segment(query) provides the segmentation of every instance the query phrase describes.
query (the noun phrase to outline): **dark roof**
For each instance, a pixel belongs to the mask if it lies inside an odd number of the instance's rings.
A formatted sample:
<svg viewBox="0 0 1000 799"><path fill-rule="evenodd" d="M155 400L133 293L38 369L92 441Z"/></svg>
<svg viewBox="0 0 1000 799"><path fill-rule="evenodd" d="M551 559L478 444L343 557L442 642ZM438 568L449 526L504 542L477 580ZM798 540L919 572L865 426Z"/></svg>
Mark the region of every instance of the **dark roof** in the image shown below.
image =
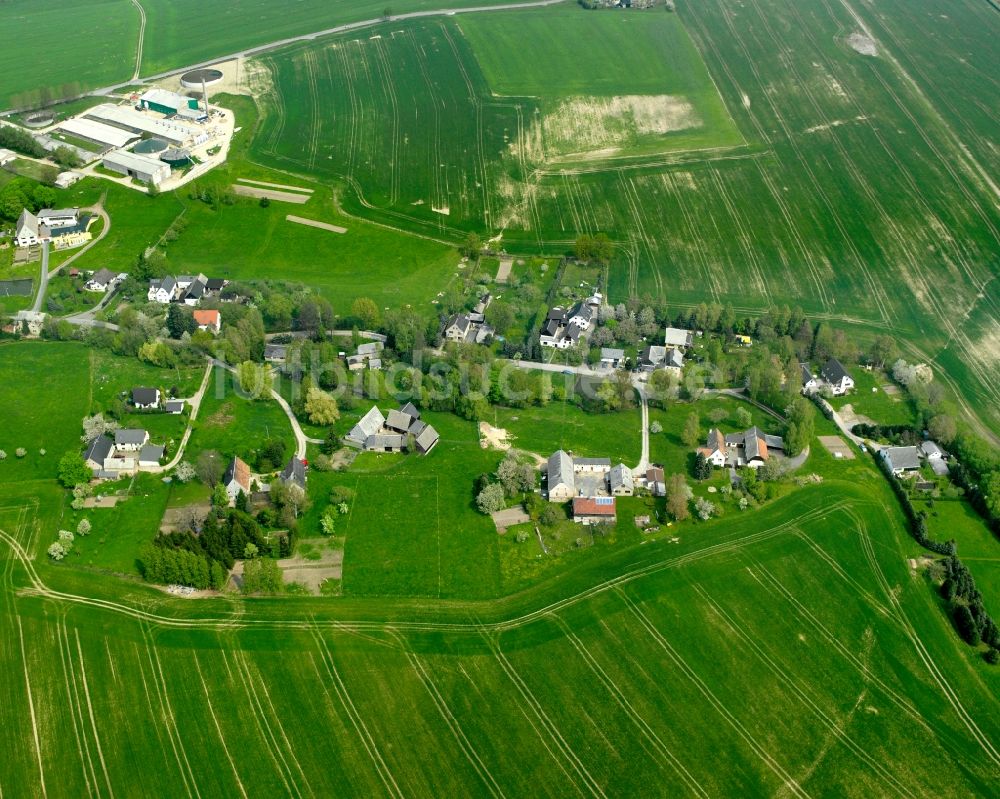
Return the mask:
<svg viewBox="0 0 1000 799"><path fill-rule="evenodd" d="M183 413L185 405L185 400L169 400L165 403L166 413Z"/></svg>
<svg viewBox="0 0 1000 799"><path fill-rule="evenodd" d="M419 452L426 455L439 441L439 435L432 426L427 425L416 438L415 443Z"/></svg>
<svg viewBox="0 0 1000 799"><path fill-rule="evenodd" d="M116 278L117 274L106 268L102 268L94 273L89 279L88 282L92 282L96 284L106 284Z"/></svg>
<svg viewBox="0 0 1000 799"><path fill-rule="evenodd" d="M293 482L304 488L306 480L306 470L305 463L298 458L293 456L288 462L280 475L281 479L286 483Z"/></svg>
<svg viewBox="0 0 1000 799"><path fill-rule="evenodd" d="M851 378L842 364L836 358L830 358L823 367L822 375L826 381L833 383L840 383L844 377Z"/></svg>
<svg viewBox="0 0 1000 799"><path fill-rule="evenodd" d="M566 321L566 313L564 309L560 307L557 307L550 309L546 317L547 320L555 320L561 322Z"/></svg>
<svg viewBox="0 0 1000 799"><path fill-rule="evenodd" d="M415 419L420 419L420 412L411 402L407 402L400 410L404 413L407 414Z"/></svg>
<svg viewBox="0 0 1000 799"><path fill-rule="evenodd" d="M103 464L103 462L111 452L113 448L113 442L107 435L103 435L94 437L88 445L84 453L85 460Z"/></svg>
<svg viewBox="0 0 1000 799"><path fill-rule="evenodd" d="M413 419L410 415L399 410L391 409L386 418L385 426L390 429L402 433L406 433L411 427Z"/></svg>
<svg viewBox="0 0 1000 799"><path fill-rule="evenodd" d="M162 457L165 449L165 447L160 445L146 444L141 448L139 455L140 462L149 462L158 463Z"/></svg>
<svg viewBox="0 0 1000 799"><path fill-rule="evenodd" d="M543 335L550 336L554 336L560 328L562 324L561 319L548 319L542 330Z"/></svg>
<svg viewBox="0 0 1000 799"><path fill-rule="evenodd" d="M158 402L158 390L154 388L139 387L132 390L132 400L135 405L149 405Z"/></svg>
<svg viewBox="0 0 1000 799"><path fill-rule="evenodd" d="M813 379L811 371L808 364L804 363L800 364L801 371L801 375L803 386Z"/></svg>
<svg viewBox="0 0 1000 799"><path fill-rule="evenodd" d="M147 441L148 437L147 431L143 429L122 429L116 430L114 440L116 446L129 445L133 444L142 445Z"/></svg>

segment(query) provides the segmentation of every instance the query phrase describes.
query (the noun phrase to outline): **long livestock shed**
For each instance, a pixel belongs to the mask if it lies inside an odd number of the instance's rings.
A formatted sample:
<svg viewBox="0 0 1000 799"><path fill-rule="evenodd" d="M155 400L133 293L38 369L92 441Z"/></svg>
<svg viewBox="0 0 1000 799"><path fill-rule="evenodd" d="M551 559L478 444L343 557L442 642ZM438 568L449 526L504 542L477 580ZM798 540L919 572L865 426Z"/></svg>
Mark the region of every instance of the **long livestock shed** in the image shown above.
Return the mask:
<svg viewBox="0 0 1000 799"><path fill-rule="evenodd" d="M111 148L117 148L122 147L139 138L139 134L93 120L84 118L73 118L59 124L59 130Z"/></svg>
<svg viewBox="0 0 1000 799"><path fill-rule="evenodd" d="M165 179L170 175L171 171L169 166L158 159L154 157L134 153L124 150L116 150L105 155L102 163L105 168L123 175L132 177L142 182L158 186Z"/></svg>
<svg viewBox="0 0 1000 799"><path fill-rule="evenodd" d="M207 138L207 134L189 125L174 121L155 118L131 108L109 104L103 104L87 111L88 117L139 133L147 133L177 146L189 146Z"/></svg>

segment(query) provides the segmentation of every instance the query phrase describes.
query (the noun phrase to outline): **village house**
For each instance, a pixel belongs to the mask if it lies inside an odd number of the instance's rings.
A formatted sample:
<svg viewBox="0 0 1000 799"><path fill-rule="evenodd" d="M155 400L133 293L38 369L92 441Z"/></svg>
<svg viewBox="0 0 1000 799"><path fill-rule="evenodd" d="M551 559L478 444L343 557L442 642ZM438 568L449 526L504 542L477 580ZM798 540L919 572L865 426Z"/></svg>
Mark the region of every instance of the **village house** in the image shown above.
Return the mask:
<svg viewBox="0 0 1000 799"><path fill-rule="evenodd" d="M147 431L143 429L123 428L114 431L114 440L115 450L119 452L138 452L149 440L149 436Z"/></svg>
<svg viewBox="0 0 1000 799"><path fill-rule="evenodd" d="M27 310L22 310L15 313L10 322L4 326L4 332L11 333L19 333L27 337L38 338L41 334L48 315L44 312L38 312Z"/></svg>
<svg viewBox="0 0 1000 799"><path fill-rule="evenodd" d="M671 369L678 373L684 366L684 357L682 351L675 347L668 347L657 345L649 345L640 352L638 361L640 371L651 372L661 368Z"/></svg>
<svg viewBox="0 0 1000 799"><path fill-rule="evenodd" d="M159 466L165 450L165 447L161 445L147 444L141 448L138 458L138 466L140 470L147 469L154 469Z"/></svg>
<svg viewBox="0 0 1000 799"><path fill-rule="evenodd" d="M178 415L183 413L185 408L185 400L168 400L165 404L165 411L167 414Z"/></svg>
<svg viewBox="0 0 1000 799"><path fill-rule="evenodd" d="M840 396L846 393L854 387L855 383L853 379L848 373L840 361L834 358L830 358L823 367L821 371L821 376L830 389L834 396Z"/></svg>
<svg viewBox="0 0 1000 799"><path fill-rule="evenodd" d="M41 209L36 216L27 209L23 210L17 221L15 231L15 240L18 247L34 246L46 241L55 241L70 236L84 233L89 225L90 220L89 216L80 217L78 207L69 209Z"/></svg>
<svg viewBox="0 0 1000 799"><path fill-rule="evenodd" d="M486 343L494 334L493 328L486 324L483 315L474 313L470 314L460 313L453 315L445 324L443 335L447 341L459 343L474 343L479 344Z"/></svg>
<svg viewBox="0 0 1000 799"><path fill-rule="evenodd" d="M920 452L936 475L940 476L944 476L948 474L950 470L946 460L946 455L934 441L930 440L925 440L920 445Z"/></svg>
<svg viewBox="0 0 1000 799"><path fill-rule="evenodd" d="M693 331L670 327L665 328L664 345L669 348L675 348L688 349L693 346Z"/></svg>
<svg viewBox="0 0 1000 799"><path fill-rule="evenodd" d="M358 346L356 354L347 358L347 363L349 371L360 371L367 368L374 370L381 369L381 359L378 357L383 348L382 342L375 341L362 344Z"/></svg>
<svg viewBox="0 0 1000 799"><path fill-rule="evenodd" d="M899 447L888 447L880 451L880 456L889 470L898 477L905 474L918 471L920 467L920 459L918 450L916 446L903 446Z"/></svg>
<svg viewBox="0 0 1000 799"><path fill-rule="evenodd" d="M640 480L640 484L655 496L661 497L666 495L665 474L663 468L658 466L650 466Z"/></svg>
<svg viewBox="0 0 1000 799"><path fill-rule="evenodd" d="M812 374L808 363L800 363L802 386L803 393L809 393L819 388L821 382L816 376Z"/></svg>
<svg viewBox="0 0 1000 799"><path fill-rule="evenodd" d="M251 493L251 471L249 465L238 457L234 457L230 462L222 478L222 483L231 501L235 501L241 492L249 497Z"/></svg>
<svg viewBox="0 0 1000 799"><path fill-rule="evenodd" d="M294 456L288 462L279 475L280 481L286 485L295 485L305 491L307 478L306 471L306 462Z"/></svg>
<svg viewBox="0 0 1000 799"><path fill-rule="evenodd" d="M264 356L265 361L269 363L280 364L284 364L287 353L287 347L284 345L270 343L265 345Z"/></svg>
<svg viewBox="0 0 1000 799"><path fill-rule="evenodd" d="M713 428L708 431L706 446L698 449L697 452L703 456L712 466L721 468L726 464L728 453L725 437L718 428Z"/></svg>
<svg viewBox="0 0 1000 799"><path fill-rule="evenodd" d="M414 449L420 454L427 455L437 444L440 437L436 430L420 418L420 411L409 402L398 410L390 410L388 417L384 416L377 406L373 406L359 421L343 440L345 444L366 451L391 452L400 452L409 448L411 441Z"/></svg>
<svg viewBox="0 0 1000 799"><path fill-rule="evenodd" d="M574 458L561 449L550 455L545 468L546 478L546 491L549 501L562 502L575 497L618 496L630 496L634 494L635 482L631 469L623 463L612 466L610 458Z"/></svg>
<svg viewBox="0 0 1000 799"><path fill-rule="evenodd" d="M607 524L612 524L616 522L616 497L602 497L575 497L572 502L572 511L573 521L584 525Z"/></svg>
<svg viewBox="0 0 1000 799"><path fill-rule="evenodd" d="M540 334L540 346L558 349L567 349L577 345L586 329L577 322L582 318L578 310L580 306L573 310L575 315L572 320L569 313L562 308L557 306L549 311ZM589 320L586 327L589 327Z"/></svg>
<svg viewBox="0 0 1000 799"><path fill-rule="evenodd" d="M616 348L601 348L601 363L602 367L613 369L620 368L623 364L625 359L624 350Z"/></svg>
<svg viewBox="0 0 1000 799"><path fill-rule="evenodd" d="M127 273L115 273L106 268L102 268L91 275L84 284L84 289L89 292L104 293L115 288L127 278Z"/></svg>
<svg viewBox="0 0 1000 799"><path fill-rule="evenodd" d="M206 330L214 334L218 334L221 330L221 316L220 311L214 309L208 310L198 309L193 312L193 318L199 330Z"/></svg>
<svg viewBox="0 0 1000 799"><path fill-rule="evenodd" d="M163 304L169 303L173 300L177 285L173 277L168 276L160 279L151 279L147 294L147 301Z"/></svg>
<svg viewBox="0 0 1000 799"><path fill-rule="evenodd" d="M91 468L95 475L104 469L105 460L112 454L114 447L114 442L108 435L101 435L93 438L88 444L84 452L83 458L87 466Z"/></svg>
<svg viewBox="0 0 1000 799"><path fill-rule="evenodd" d="M782 437L765 433L758 427L754 426L743 432L722 435L721 431L715 428L709 431L705 446L696 450L714 467L730 466L735 467L749 466L755 468L759 467L776 453L785 454L785 444Z"/></svg>
<svg viewBox="0 0 1000 799"><path fill-rule="evenodd" d="M161 397L159 389L153 388L140 387L132 389L131 396L132 403L135 408L145 410L156 408L159 406Z"/></svg>

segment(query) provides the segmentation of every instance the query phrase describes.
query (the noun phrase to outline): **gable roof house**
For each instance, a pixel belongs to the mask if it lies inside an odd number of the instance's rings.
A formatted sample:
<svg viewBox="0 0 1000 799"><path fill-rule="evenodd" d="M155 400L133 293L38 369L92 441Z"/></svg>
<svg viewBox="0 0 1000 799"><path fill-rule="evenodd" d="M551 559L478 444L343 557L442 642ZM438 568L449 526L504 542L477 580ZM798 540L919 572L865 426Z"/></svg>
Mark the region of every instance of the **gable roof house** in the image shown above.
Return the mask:
<svg viewBox="0 0 1000 799"><path fill-rule="evenodd" d="M598 524L610 524L616 522L616 497L575 497L572 502L572 513L574 522L587 525Z"/></svg>
<svg viewBox="0 0 1000 799"><path fill-rule="evenodd" d="M595 307L586 303L580 302L567 314L568 324L575 324L583 330L587 330L597 315L597 311Z"/></svg>
<svg viewBox="0 0 1000 799"><path fill-rule="evenodd" d="M15 233L15 240L18 247L29 247L40 243L40 224L38 218L28 210L24 209L18 219L16 224Z"/></svg>
<svg viewBox="0 0 1000 799"><path fill-rule="evenodd" d="M381 369L381 360L377 357L383 346L379 341L358 345L356 355L347 357L347 363L349 371L358 371L364 369L366 366L371 369Z"/></svg>
<svg viewBox="0 0 1000 799"><path fill-rule="evenodd" d="M198 275L185 287L179 287L183 290L178 299L183 303L190 306L196 306L207 293L207 280L204 275Z"/></svg>
<svg viewBox="0 0 1000 799"><path fill-rule="evenodd" d="M173 300L177 285L173 277L168 276L161 279L151 279L147 293L147 300L150 302L155 302L163 304L169 303Z"/></svg>
<svg viewBox="0 0 1000 799"><path fill-rule="evenodd" d="M48 314L44 312L39 312L28 310L20 310L15 313L12 319L8 324L4 326L4 331L12 333L22 333L28 337L37 337L41 335Z"/></svg>
<svg viewBox="0 0 1000 799"><path fill-rule="evenodd" d="M679 370L683 368L684 362L684 356L682 351L675 347L667 349L664 360L664 368Z"/></svg>
<svg viewBox="0 0 1000 799"><path fill-rule="evenodd" d="M287 349L287 345L273 344L269 343L265 344L264 357L265 361L271 363L283 363L286 357Z"/></svg>
<svg viewBox="0 0 1000 799"><path fill-rule="evenodd" d="M613 496L632 496L634 492L634 481L631 469L624 464L619 463L608 472L608 483L609 493Z"/></svg>
<svg viewBox="0 0 1000 799"><path fill-rule="evenodd" d="M558 450L549 457L547 465L547 492L549 501L564 501L573 497L576 493L575 480L575 472L573 459L563 450Z"/></svg>
<svg viewBox="0 0 1000 799"><path fill-rule="evenodd" d="M119 283L118 274L106 268L102 268L92 274L90 278L85 283L83 288L87 291L104 293L113 288Z"/></svg>
<svg viewBox="0 0 1000 799"><path fill-rule="evenodd" d="M469 334L473 329L473 324L469 316L463 313L459 313L451 317L446 324L444 331L445 338L449 341L464 342Z"/></svg>
<svg viewBox="0 0 1000 799"><path fill-rule="evenodd" d="M221 315L219 310L211 309L212 310L198 309L193 312L193 318L197 325L199 330L207 330L217 335L221 330Z"/></svg>
<svg viewBox="0 0 1000 799"><path fill-rule="evenodd" d="M296 485L305 490L307 477L306 472L306 465L304 461L294 456L288 462L279 475L279 479L287 485Z"/></svg>
<svg viewBox="0 0 1000 799"><path fill-rule="evenodd" d="M806 363L800 363L802 387L803 393L811 392L819 387L820 383L819 379L812 374L808 364Z"/></svg>
<svg viewBox="0 0 1000 799"><path fill-rule="evenodd" d="M718 467L722 467L726 464L727 454L727 442L726 438L718 428L713 428L709 430L705 447L698 448L697 452L705 457L706 460L713 466Z"/></svg>
<svg viewBox="0 0 1000 799"><path fill-rule="evenodd" d="M855 383L853 379L848 373L840 361L834 358L830 358L823 367L821 371L821 376L829 385L833 394L836 396L842 395L854 387Z"/></svg>
<svg viewBox="0 0 1000 799"><path fill-rule="evenodd" d="M85 449L83 457L88 467L97 472L103 469L105 459L112 453L114 446L113 440L108 435L101 435L93 438Z"/></svg>
<svg viewBox="0 0 1000 799"><path fill-rule="evenodd" d="M251 471L249 465L238 457L234 457L229 464L223 476L222 483L231 501L234 501L241 492L249 496L251 492Z"/></svg>
<svg viewBox="0 0 1000 799"><path fill-rule="evenodd" d="M391 409L386 417L385 426L393 431L404 434L408 433L415 418L408 413L401 410Z"/></svg>
<svg viewBox="0 0 1000 799"><path fill-rule="evenodd" d="M373 406L356 424L344 439L346 444L360 448L364 448L365 444L369 437L373 436L381 430L385 424L385 418L377 406Z"/></svg>
<svg viewBox="0 0 1000 799"><path fill-rule="evenodd" d="M664 345L668 347L691 348L693 344L693 331L670 327L665 328Z"/></svg>
<svg viewBox="0 0 1000 799"><path fill-rule="evenodd" d="M139 452L138 463L140 469L148 469L158 467L166 447L159 445L145 444Z"/></svg>
<svg viewBox="0 0 1000 799"><path fill-rule="evenodd" d="M175 415L184 413L185 407L185 400L168 400L165 404L165 412L168 414L173 414Z"/></svg>
<svg viewBox="0 0 1000 799"><path fill-rule="evenodd" d="M666 347L655 345L648 346L639 353L639 367L641 371L648 372L652 372L664 364L666 357Z"/></svg>
<svg viewBox="0 0 1000 799"><path fill-rule="evenodd" d="M149 442L149 436L147 431L143 429L125 428L114 431L114 445L116 450L122 452L136 452Z"/></svg>
<svg viewBox="0 0 1000 799"><path fill-rule="evenodd" d="M645 487L655 496L666 496L665 478L665 474L662 467L652 466L647 469L644 479Z"/></svg>
<svg viewBox="0 0 1000 799"><path fill-rule="evenodd" d="M916 446L904 446L900 447L888 447L880 451L880 456L893 474L899 477L905 473L918 471L920 467L920 460L918 451Z"/></svg>
<svg viewBox="0 0 1000 799"><path fill-rule="evenodd" d="M156 388L149 388L141 387L139 388L133 388L131 394L132 404L139 409L150 409L158 407L160 402L160 391Z"/></svg>
<svg viewBox="0 0 1000 799"><path fill-rule="evenodd" d="M419 453L423 455L427 454L436 446L440 439L439 435L433 427L420 421L414 423L421 426L420 432L418 434L411 429L415 436L415 445Z"/></svg>
<svg viewBox="0 0 1000 799"><path fill-rule="evenodd" d="M601 348L601 365L608 368L618 369L624 361L625 355L623 349L615 348Z"/></svg>
<svg viewBox="0 0 1000 799"><path fill-rule="evenodd" d="M405 448L406 438L402 434L380 432L369 436L365 441L363 447L365 451L394 452L400 452Z"/></svg>

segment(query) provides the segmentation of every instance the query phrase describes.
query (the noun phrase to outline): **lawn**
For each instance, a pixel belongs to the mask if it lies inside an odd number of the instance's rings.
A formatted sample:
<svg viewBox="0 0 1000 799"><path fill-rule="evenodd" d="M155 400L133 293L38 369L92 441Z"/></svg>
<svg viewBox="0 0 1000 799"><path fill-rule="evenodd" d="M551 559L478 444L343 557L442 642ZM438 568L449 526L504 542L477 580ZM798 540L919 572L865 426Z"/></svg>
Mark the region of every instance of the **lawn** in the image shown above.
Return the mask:
<svg viewBox="0 0 1000 799"><path fill-rule="evenodd" d="M305 533L318 533L318 516L326 506L330 485L344 485L356 492L349 515L338 517L337 534L346 537L342 591L347 596L424 596L428 597L495 596L500 589L495 527L490 519L475 510L473 480L495 469L501 454L480 449L475 425L447 414L425 413L424 418L438 430L442 440L427 456L361 453L348 473L313 474L309 490L314 503L313 514L302 522Z"/></svg>
<svg viewBox="0 0 1000 799"><path fill-rule="evenodd" d="M909 425L915 423L915 415L911 404L906 395L905 390L897 386L884 373L857 368L851 371L856 386L849 394L831 399L831 405L838 410L849 403L856 414L867 416L882 425ZM887 393L882 388L889 385L898 393L892 394Z"/></svg>
<svg viewBox="0 0 1000 799"><path fill-rule="evenodd" d="M493 418L486 421L507 431L512 435L511 443L516 448L536 453L546 459L557 449L564 449L580 457L610 457L614 463L621 462L633 465L639 460L641 449L641 431L639 409L603 414L586 412L567 401L554 401L543 407L515 408L494 408Z"/></svg>
<svg viewBox="0 0 1000 799"><path fill-rule="evenodd" d="M218 450L226 460L236 455L252 461L252 453L270 439L279 439L285 442L287 457L295 453L295 442L290 423L283 411L274 400L254 401L239 395L235 374L216 368L200 407L195 430L190 439L185 459L194 462L199 452L206 450Z"/></svg>
<svg viewBox="0 0 1000 799"><path fill-rule="evenodd" d="M224 602L177 599L81 569L40 565L40 578L65 592L57 598L14 593L28 578L3 547L6 580L0 593L0 667L20 678L4 682L0 715L7 754L0 763L0 781L18 796L41 792L42 779L75 796L96 780L106 793L161 795L187 783L204 795L236 795L244 785L266 794L373 795L398 791L400 795L645 795L652 784L665 795L770 796L793 781L800 794L989 794L995 772L981 743L998 736L997 674L958 641L923 580L909 580L905 560L915 552L884 485L872 492L833 482L810 488L755 515L700 526L689 536L609 549L501 602L443 602L355 596ZM17 513L0 508L0 528L22 539L32 534ZM82 604L80 592L107 595L101 605ZM206 730L194 747L183 729ZM941 690L942 673L955 692Z"/></svg>

